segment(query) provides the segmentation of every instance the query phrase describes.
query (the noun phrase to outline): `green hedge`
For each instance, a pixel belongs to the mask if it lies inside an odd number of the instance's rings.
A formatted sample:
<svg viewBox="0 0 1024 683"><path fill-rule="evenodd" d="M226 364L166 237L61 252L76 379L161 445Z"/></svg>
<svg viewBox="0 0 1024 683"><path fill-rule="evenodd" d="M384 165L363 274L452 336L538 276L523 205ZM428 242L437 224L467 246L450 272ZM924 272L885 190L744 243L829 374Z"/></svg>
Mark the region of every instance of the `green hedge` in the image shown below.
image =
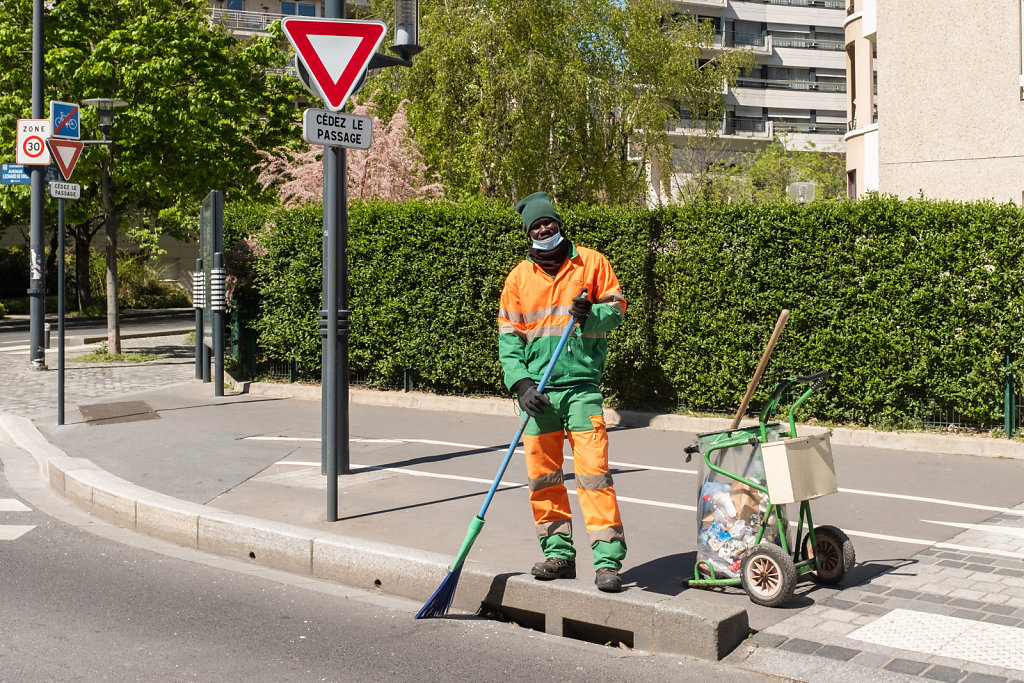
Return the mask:
<svg viewBox="0 0 1024 683"><path fill-rule="evenodd" d="M1022 212L1012 205L966 204L884 198L857 202L687 205L658 210L583 206L564 210L567 231L577 243L597 248L610 258L629 302L625 324L612 334L605 388L609 397L626 407L683 407L695 411L736 409L782 308L792 313L758 396L761 400L779 376L829 369L834 375L826 390L808 404L810 413L827 420L884 426L915 426L937 411L955 411L977 425L1001 421L1005 352L1021 347ZM380 385L400 386L409 371L417 385L441 392L504 391L496 351L495 313L505 273L525 254L526 243L516 215L506 204L480 200L456 205L443 202L353 203L349 211L349 285L353 318L350 365ZM257 264L261 305L256 325L265 359L297 361L309 374L319 373L320 345L317 328L321 286L321 210L318 206L249 216L247 228L269 223L259 239L268 252Z"/></svg>

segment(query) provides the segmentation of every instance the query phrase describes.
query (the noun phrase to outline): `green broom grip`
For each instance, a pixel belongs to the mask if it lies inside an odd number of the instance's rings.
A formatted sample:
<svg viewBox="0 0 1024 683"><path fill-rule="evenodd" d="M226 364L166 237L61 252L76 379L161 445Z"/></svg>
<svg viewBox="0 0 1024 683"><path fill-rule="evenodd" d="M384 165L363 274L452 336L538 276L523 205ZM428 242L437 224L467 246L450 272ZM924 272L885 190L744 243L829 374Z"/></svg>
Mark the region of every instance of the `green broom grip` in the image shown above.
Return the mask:
<svg viewBox="0 0 1024 683"><path fill-rule="evenodd" d="M480 533L484 525L485 520L479 516L475 516L468 528L465 538L459 551L449 571L454 572L462 565L472 546L476 538Z"/></svg>

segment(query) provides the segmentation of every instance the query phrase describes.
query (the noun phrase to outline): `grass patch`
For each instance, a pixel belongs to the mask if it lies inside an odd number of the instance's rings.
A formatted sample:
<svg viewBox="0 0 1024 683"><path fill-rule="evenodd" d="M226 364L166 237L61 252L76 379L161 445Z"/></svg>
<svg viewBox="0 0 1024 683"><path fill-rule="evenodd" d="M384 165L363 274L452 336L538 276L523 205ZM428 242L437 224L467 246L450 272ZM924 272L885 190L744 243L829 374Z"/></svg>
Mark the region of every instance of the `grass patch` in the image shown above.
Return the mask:
<svg viewBox="0 0 1024 683"><path fill-rule="evenodd" d="M128 362L139 363L162 359L160 354L144 353L116 353L112 354L105 351L96 350L92 352L74 357L71 360L79 362L106 362L110 363L117 362Z"/></svg>
<svg viewBox="0 0 1024 683"><path fill-rule="evenodd" d="M91 352L73 357L72 361L91 363L109 363L120 362L139 363L162 359L161 354L131 352L127 353L108 353L106 343L102 342L99 347Z"/></svg>

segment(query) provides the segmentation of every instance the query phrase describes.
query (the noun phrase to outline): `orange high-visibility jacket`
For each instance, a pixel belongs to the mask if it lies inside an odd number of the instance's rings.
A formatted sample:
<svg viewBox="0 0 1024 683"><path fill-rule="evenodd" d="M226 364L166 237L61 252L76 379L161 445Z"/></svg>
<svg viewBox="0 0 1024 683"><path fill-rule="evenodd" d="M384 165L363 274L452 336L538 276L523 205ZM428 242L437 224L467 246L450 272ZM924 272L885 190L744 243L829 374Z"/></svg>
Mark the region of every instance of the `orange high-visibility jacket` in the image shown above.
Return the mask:
<svg viewBox="0 0 1024 683"><path fill-rule="evenodd" d="M521 378L530 377L538 382L546 369L565 327L569 323L572 300L585 287L594 306L582 330L576 330L553 369L547 386L558 387L599 383L607 358L607 332L621 324L626 306L618 280L607 259L596 250L570 245L570 253L554 278L549 275L529 257L516 266L507 277L501 297L498 317L499 335L499 355L504 371L504 382L510 390Z"/></svg>

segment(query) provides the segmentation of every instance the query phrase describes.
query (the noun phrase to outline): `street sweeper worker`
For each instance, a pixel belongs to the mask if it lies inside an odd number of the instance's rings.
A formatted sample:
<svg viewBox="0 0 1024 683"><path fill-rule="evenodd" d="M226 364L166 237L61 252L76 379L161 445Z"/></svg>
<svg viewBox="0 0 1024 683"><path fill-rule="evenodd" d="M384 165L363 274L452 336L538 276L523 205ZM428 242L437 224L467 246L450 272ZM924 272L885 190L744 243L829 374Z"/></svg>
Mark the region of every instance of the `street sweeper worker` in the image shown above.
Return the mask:
<svg viewBox="0 0 1024 683"><path fill-rule="evenodd" d="M560 215L545 192L536 192L521 200L515 207L531 245L526 259L514 267L505 280L498 317L500 357L506 386L518 396L521 407L531 417L523 435L532 511L544 560L533 565L532 574L538 579L576 578L571 508L563 479L563 444L566 434L573 452L575 482L596 572L595 584L601 591L621 591L620 568L627 552L623 527L608 462L608 440L599 385L607 357L607 333L621 323L626 305L618 280L607 259L596 250L576 246L566 238ZM537 391L539 382L571 317L579 322L553 369L543 394Z"/></svg>

